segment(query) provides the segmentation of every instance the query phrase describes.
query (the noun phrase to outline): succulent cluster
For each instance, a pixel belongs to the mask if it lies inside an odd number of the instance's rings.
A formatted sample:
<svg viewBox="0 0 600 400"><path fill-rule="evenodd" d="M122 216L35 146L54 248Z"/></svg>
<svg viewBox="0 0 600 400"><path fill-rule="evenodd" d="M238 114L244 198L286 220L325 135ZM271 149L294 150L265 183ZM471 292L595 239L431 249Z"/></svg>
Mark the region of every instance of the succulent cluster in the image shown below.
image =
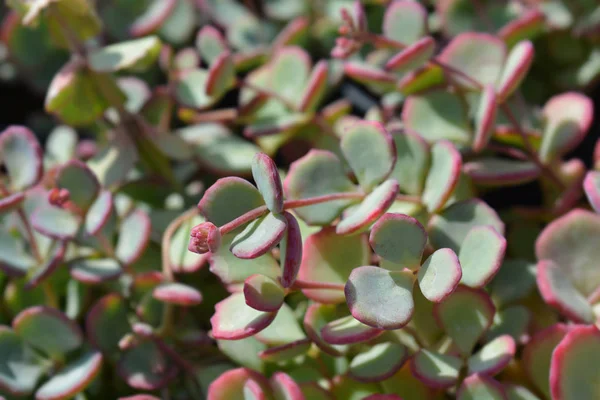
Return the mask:
<svg viewBox="0 0 600 400"><path fill-rule="evenodd" d="M595 105L586 94L600 75L600 7L595 0L334 0L247 0L6 0L10 8L2 11L0 73L3 80L17 77L45 96L45 116L36 115L26 126L10 126L0 133L0 398L70 399L347 400L441 399L476 400L596 400L600 392L600 146L590 161L571 156L592 128ZM526 187L539 191L539 201L493 208L484 200Z"/></svg>

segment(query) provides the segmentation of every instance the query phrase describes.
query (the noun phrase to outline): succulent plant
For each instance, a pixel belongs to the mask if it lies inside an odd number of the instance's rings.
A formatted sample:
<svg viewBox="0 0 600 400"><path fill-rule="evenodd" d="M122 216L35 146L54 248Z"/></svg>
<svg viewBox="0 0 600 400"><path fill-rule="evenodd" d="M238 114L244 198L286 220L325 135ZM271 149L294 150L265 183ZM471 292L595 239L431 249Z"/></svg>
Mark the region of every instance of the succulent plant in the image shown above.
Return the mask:
<svg viewBox="0 0 600 400"><path fill-rule="evenodd" d="M600 273L596 265L600 232L600 143L589 160L577 151L598 137L591 92L600 74L600 6L594 1L535 0L333 1L135 0L8 0L2 12L0 78L18 80L45 97L45 113L2 130L0 140L0 398L149 400L154 399L394 400L403 399L593 400L600 398ZM511 189L528 200L524 203L504 198Z"/></svg>

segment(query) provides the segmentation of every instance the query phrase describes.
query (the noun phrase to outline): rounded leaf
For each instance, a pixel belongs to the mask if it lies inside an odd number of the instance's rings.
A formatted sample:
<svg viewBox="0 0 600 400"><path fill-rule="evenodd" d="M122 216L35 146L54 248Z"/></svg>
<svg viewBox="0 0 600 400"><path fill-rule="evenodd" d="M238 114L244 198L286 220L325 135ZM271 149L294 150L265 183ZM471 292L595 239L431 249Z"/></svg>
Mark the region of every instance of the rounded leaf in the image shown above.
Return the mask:
<svg viewBox="0 0 600 400"><path fill-rule="evenodd" d="M193 69L182 72L180 77L175 86L175 95L177 100L183 105L190 108L203 109L210 107L216 102L216 99L207 94L207 88L210 76L208 71L203 69Z"/></svg>
<svg viewBox="0 0 600 400"><path fill-rule="evenodd" d="M522 41L515 45L511 50L508 56L500 79L498 85L498 94L499 102L503 102L517 89L528 72L534 57L534 49L533 44L529 41Z"/></svg>
<svg viewBox="0 0 600 400"><path fill-rule="evenodd" d="M387 342L374 345L369 349L356 355L350 363L348 373L354 379L364 382L378 382L386 379L392 376L400 369L407 359L409 355L408 351L404 345L391 342Z"/></svg>
<svg viewBox="0 0 600 400"><path fill-rule="evenodd" d="M326 60L320 60L314 67L309 78L298 107L299 111L304 112L309 111L313 111L317 108L325 93L328 83L328 66Z"/></svg>
<svg viewBox="0 0 600 400"><path fill-rule="evenodd" d="M35 136L27 127L12 125L0 133L0 160L7 170L10 181L10 188L14 191L21 191L34 185L41 179L43 172L43 151L38 141Z"/></svg>
<svg viewBox="0 0 600 400"><path fill-rule="evenodd" d="M295 217L290 213L286 211L281 215L286 219L287 227L286 231L280 242L280 260L282 260L281 267L281 283L284 288L288 288L292 286L296 279L301 265L303 250L303 245L300 227Z"/></svg>
<svg viewBox="0 0 600 400"><path fill-rule="evenodd" d="M21 192L17 193L10 194L0 199L0 215L16 210L22 204L25 199L24 193Z"/></svg>
<svg viewBox="0 0 600 400"><path fill-rule="evenodd" d="M198 33L196 37L195 44L198 51L202 58L210 65L211 65L220 54L228 49L228 45L225 39L217 29L211 25L204 25Z"/></svg>
<svg viewBox="0 0 600 400"><path fill-rule="evenodd" d="M457 395L457 400L477 400L481 399L492 400L505 400L507 399L505 391L502 385L497 381L484 375L475 374L466 378L459 389Z"/></svg>
<svg viewBox="0 0 600 400"><path fill-rule="evenodd" d="M410 132L392 132L392 136L395 144L397 155L397 160L390 176L398 181L402 191L409 194L418 195L422 193L430 162L431 157L428 145L422 137L417 134Z"/></svg>
<svg viewBox="0 0 600 400"><path fill-rule="evenodd" d="M277 214L269 213L249 223L243 231L234 238L230 247L230 251L237 257L243 259L253 259L265 254L273 248L279 243L283 236L287 227L286 219L282 216Z"/></svg>
<svg viewBox="0 0 600 400"><path fill-rule="evenodd" d="M437 303L442 301L455 290L462 276L461 265L455 253L450 249L439 249L429 256L418 271L417 277L422 294L430 301Z"/></svg>
<svg viewBox="0 0 600 400"><path fill-rule="evenodd" d="M316 303L309 306L304 316L303 325L305 331L307 335L323 352L336 357L342 355L346 348L343 346L333 346L324 340L321 334L321 330L330 322L334 321L339 317L336 306ZM350 318L357 322L354 318Z"/></svg>
<svg viewBox="0 0 600 400"><path fill-rule="evenodd" d="M432 57L435 51L435 41L432 37L428 36L420 39L404 49L388 60L385 65L385 69L391 71L398 73L406 72L420 67Z"/></svg>
<svg viewBox="0 0 600 400"><path fill-rule="evenodd" d="M589 171L586 175L583 184L583 188L587 198L590 204L596 213L600 213L600 172L596 171Z"/></svg>
<svg viewBox="0 0 600 400"><path fill-rule="evenodd" d="M86 333L91 343L97 348L104 352L110 352L117 351L119 340L124 336L131 331L128 319L128 309L125 300L119 295L115 293L111 293L99 299L90 310L87 315L86 322ZM110 326L110 330L105 328Z"/></svg>
<svg viewBox="0 0 600 400"><path fill-rule="evenodd" d="M59 169L56 176L56 187L69 190L69 200L82 210L86 211L94 202L100 190L100 184L96 176L85 164L78 160L71 160Z"/></svg>
<svg viewBox="0 0 600 400"><path fill-rule="evenodd" d="M162 45L160 39L156 36L148 36L142 38L113 44L91 52L88 56L88 62L91 69L97 72L113 72L130 69L137 71L145 69L154 63L159 54Z"/></svg>
<svg viewBox="0 0 600 400"><path fill-rule="evenodd" d="M212 98L220 98L230 89L235 85L236 78L235 75L235 68L233 58L229 51L224 51L213 62L209 69L205 87L207 95Z"/></svg>
<svg viewBox="0 0 600 400"><path fill-rule="evenodd" d="M27 345L24 342L17 334L7 327L1 325L0 330L0 387L1 389L17 396L27 395L33 391L39 379L45 372L46 368L43 363L43 359Z"/></svg>
<svg viewBox="0 0 600 400"><path fill-rule="evenodd" d="M475 117L475 129L472 147L474 151L479 152L485 148L492 136L496 120L497 106L497 101L495 89L492 85L487 85L482 92Z"/></svg>
<svg viewBox="0 0 600 400"><path fill-rule="evenodd" d="M401 268L406 268L415 269L420 265L423 252L427 242L427 234L421 224L414 218L407 215L395 213L385 213L375 224L370 231L369 241L375 253L384 259L396 264Z"/></svg>
<svg viewBox="0 0 600 400"><path fill-rule="evenodd" d="M258 311L246 305L245 299L243 293L235 293L215 305L215 313L211 319L212 330L212 334L215 339L237 340L252 336L269 326L274 319L277 313L273 312L269 313Z"/></svg>
<svg viewBox="0 0 600 400"><path fill-rule="evenodd" d="M462 270L461 284L475 288L480 288L486 285L491 281L498 271L502 263L506 249L506 239L490 226L476 226L470 230L461 245L459 255L459 259Z"/></svg>
<svg viewBox="0 0 600 400"><path fill-rule="evenodd" d="M431 149L431 166L428 173L422 197L422 201L426 206L429 212L433 213L442 209L450 197L459 180L462 161L460 154L450 142L446 141L435 142Z"/></svg>
<svg viewBox="0 0 600 400"><path fill-rule="evenodd" d="M277 168L273 160L267 155L263 153L257 153L254 157L252 163L252 174L257 186L257 187L270 211L274 213L281 213L283 209L283 191L281 182Z"/></svg>
<svg viewBox="0 0 600 400"><path fill-rule="evenodd" d="M505 335L498 337L485 345L476 353L468 358L468 370L469 374L477 373L491 376L495 375L504 369L512 360L516 351L516 345L514 339L508 335Z"/></svg>
<svg viewBox="0 0 600 400"><path fill-rule="evenodd" d="M415 376L429 387L445 389L454 385L458 379L462 365L462 361L459 357L452 355L442 354L429 350L423 348L415 355L411 364L411 370Z"/></svg>
<svg viewBox="0 0 600 400"><path fill-rule="evenodd" d="M273 374L270 380L270 385L273 391L273 394L276 400L304 400L305 398L299 385L287 374L283 372L277 372Z"/></svg>
<svg viewBox="0 0 600 400"><path fill-rule="evenodd" d="M382 334L382 330L374 328L364 324L357 320L352 316L347 316L327 323L321 330L321 335L324 341L330 344L340 345L347 344L359 343L368 341Z"/></svg>
<svg viewBox="0 0 600 400"><path fill-rule="evenodd" d="M177 375L177 370L158 346L155 341L149 340L143 340L135 345L126 349L120 356L117 366L117 370L122 379L133 388L143 390L156 390L162 388L172 379Z"/></svg>
<svg viewBox="0 0 600 400"><path fill-rule="evenodd" d="M175 282L170 282L161 284L154 288L152 294L154 298L162 302L182 306L193 306L202 303L202 296L200 292L191 286Z"/></svg>
<svg viewBox="0 0 600 400"><path fill-rule="evenodd" d="M108 190L103 190L96 198L94 202L91 205L86 215L85 222L85 228L87 233L93 236L99 233L107 223L113 211L113 200L112 193Z"/></svg>
<svg viewBox="0 0 600 400"><path fill-rule="evenodd" d="M386 37L404 44L409 45L428 33L427 14L426 9L420 3L404 0L391 2L385 11L382 29Z"/></svg>
<svg viewBox="0 0 600 400"><path fill-rule="evenodd" d="M51 206L48 202L38 207L31 216L31 224L35 230L48 237L60 240L69 240L75 237L79 229L80 222L79 218L70 212L64 209Z"/></svg>
<svg viewBox="0 0 600 400"><path fill-rule="evenodd" d="M258 190L246 180L236 177L228 177L217 180L204 194L198 205L199 210L206 219L219 227L231 221L247 212L264 204L263 198Z"/></svg>
<svg viewBox="0 0 600 400"><path fill-rule="evenodd" d="M536 179L540 174L540 169L534 162L490 157L484 157L473 161L469 162L464 165L463 170L471 179L475 183L484 186L511 186L526 183Z"/></svg>
<svg viewBox="0 0 600 400"><path fill-rule="evenodd" d="M101 258L99 259L85 258L73 260L69 265L71 275L74 279L87 284L98 284L118 278L122 274L123 270L121 266L117 260L110 258Z"/></svg>
<svg viewBox="0 0 600 400"><path fill-rule="evenodd" d="M270 312L278 311L283 303L285 295L285 292L282 286L276 281L263 275L256 274L247 278L244 284L243 292L245 299L247 305L259 311Z"/></svg>
<svg viewBox="0 0 600 400"><path fill-rule="evenodd" d="M301 328L295 312L287 303L283 303L273 321L263 330L256 333L255 337L260 341L271 346L278 346L304 339L307 337Z"/></svg>
<svg viewBox="0 0 600 400"><path fill-rule="evenodd" d="M115 251L116 257L125 265L130 265L134 263L141 257L149 242L151 231L151 222L149 217L144 211L136 210L128 215L121 223L119 231L119 237Z"/></svg>
<svg viewBox="0 0 600 400"><path fill-rule="evenodd" d="M263 386L268 386L268 384L263 376L256 372L245 368L238 368L224 372L216 379L211 382L208 388L207 400L216 400L245 399L244 387L249 380L256 382L260 382Z"/></svg>

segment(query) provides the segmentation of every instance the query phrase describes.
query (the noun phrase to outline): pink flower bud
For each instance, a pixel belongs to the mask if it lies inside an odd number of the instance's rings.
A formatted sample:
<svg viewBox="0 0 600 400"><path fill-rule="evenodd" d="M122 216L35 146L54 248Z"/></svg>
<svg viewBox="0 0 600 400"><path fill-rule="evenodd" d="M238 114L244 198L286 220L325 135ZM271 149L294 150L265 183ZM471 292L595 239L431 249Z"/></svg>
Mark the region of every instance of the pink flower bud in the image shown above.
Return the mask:
<svg viewBox="0 0 600 400"><path fill-rule="evenodd" d="M68 190L66 189L53 188L50 192L48 198L49 203L53 205L58 207L62 207L70 198L70 194Z"/></svg>
<svg viewBox="0 0 600 400"><path fill-rule="evenodd" d="M96 154L98 150L97 144L92 140L81 140L78 144L76 149L76 153L77 157L83 160L87 160L92 158Z"/></svg>
<svg viewBox="0 0 600 400"><path fill-rule="evenodd" d="M209 251L214 252L218 249L221 243L221 234L219 228L209 222L204 222L194 227L191 231L188 249L189 250L195 253L202 254Z"/></svg>

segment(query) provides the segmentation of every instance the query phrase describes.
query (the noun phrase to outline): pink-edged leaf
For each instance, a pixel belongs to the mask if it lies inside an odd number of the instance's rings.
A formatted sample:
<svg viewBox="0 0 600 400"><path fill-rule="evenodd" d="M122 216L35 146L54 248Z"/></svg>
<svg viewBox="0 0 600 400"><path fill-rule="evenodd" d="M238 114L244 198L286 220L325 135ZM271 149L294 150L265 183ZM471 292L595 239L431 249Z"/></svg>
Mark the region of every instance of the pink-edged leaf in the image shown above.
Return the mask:
<svg viewBox="0 0 600 400"><path fill-rule="evenodd" d="M490 85L487 85L482 92L475 118L475 133L472 146L474 151L479 152L484 149L491 138L496 120L497 104L497 99L494 86Z"/></svg>
<svg viewBox="0 0 600 400"><path fill-rule="evenodd" d="M466 356L471 354L471 351L482 336L492 324L495 311L495 307L486 291L471 288L461 285L450 295L443 302L435 304L433 309L434 315L438 323L452 340L462 354Z"/></svg>
<svg viewBox="0 0 600 400"><path fill-rule="evenodd" d="M397 73L402 73L413 70L420 67L432 57L435 51L435 41L432 37L428 36L420 39L411 45L402 50L390 59L385 65L385 69Z"/></svg>
<svg viewBox="0 0 600 400"><path fill-rule="evenodd" d="M43 281L46 279L60 266L64 259L67 249L67 242L58 242L55 246L48 258L44 261L42 265L33 270L24 286L27 291L36 287Z"/></svg>
<svg viewBox="0 0 600 400"><path fill-rule="evenodd" d="M22 204L25 199L25 193L21 192L10 194L0 199L0 215L6 213L10 212L18 208Z"/></svg>
<svg viewBox="0 0 600 400"><path fill-rule="evenodd" d="M294 311L287 303L283 303L280 308L275 318L267 328L255 334L255 338L261 342L271 346L278 346L300 340L305 339L306 335L301 327Z"/></svg>
<svg viewBox="0 0 600 400"><path fill-rule="evenodd" d="M42 178L43 172L43 151L36 137L27 127L12 125L0 133L0 161L7 170L12 191L20 191L36 184Z"/></svg>
<svg viewBox="0 0 600 400"><path fill-rule="evenodd" d="M294 358L300 355L307 353L311 347L312 341L308 338L299 340L263 350L258 353L259 358L264 361L275 362L292 360Z"/></svg>
<svg viewBox="0 0 600 400"><path fill-rule="evenodd" d="M336 227L336 233L340 235L356 234L365 230L382 216L393 203L399 192L399 187L398 182L394 179L389 179L373 189L358 206L354 207L342 220Z"/></svg>
<svg viewBox="0 0 600 400"><path fill-rule="evenodd" d="M562 267L549 260L542 260L538 262L537 271L537 282L539 291L546 303L560 311L564 315L573 321L589 323L593 322L595 318L592 307L582 293L577 290Z"/></svg>
<svg viewBox="0 0 600 400"><path fill-rule="evenodd" d="M390 177L396 179L400 185L403 192L413 195L421 195L423 189L430 163L430 155L429 146L425 140L419 135L411 131L397 132L391 130L392 136L395 144L397 155L396 163Z"/></svg>
<svg viewBox="0 0 600 400"><path fill-rule="evenodd" d="M483 287L489 283L500 269L505 253L507 244L506 239L490 226L476 226L470 230L461 245L459 255L459 259L462 270L462 278L460 282L465 285L475 288L479 288Z"/></svg>
<svg viewBox="0 0 600 400"><path fill-rule="evenodd" d="M495 85L501 74L505 62L506 54L506 46L500 39L495 36L484 33L468 32L457 35L440 54L438 60L460 71L481 85ZM472 90L477 89L477 86L469 80L456 74L452 77L457 83L466 88Z"/></svg>
<svg viewBox="0 0 600 400"><path fill-rule="evenodd" d="M484 186L508 186L517 185L529 182L536 179L540 174L539 168L534 162L498 158L487 157L466 163L463 167L463 171L471 178L474 183Z"/></svg>
<svg viewBox="0 0 600 400"><path fill-rule="evenodd" d="M277 167L273 160L267 155L263 153L257 153L254 157L252 163L252 174L257 187L270 211L274 213L281 213L283 209L283 190Z"/></svg>
<svg viewBox="0 0 600 400"><path fill-rule="evenodd" d="M260 193L254 186L244 179L236 177L228 177L217 180L204 194L198 205L201 214L209 221L217 226L221 226L231 221L249 211L265 204Z"/></svg>
<svg viewBox="0 0 600 400"><path fill-rule="evenodd" d="M195 69L199 68L201 62L200 57L196 49L189 47L180 50L176 53L173 59L173 66L172 68L178 71L183 71Z"/></svg>
<svg viewBox="0 0 600 400"><path fill-rule="evenodd" d="M357 121L348 128L343 134L340 144L341 150L362 188L368 192L372 190L390 174L394 166L396 159L395 145L391 136L383 126L382 124L374 121Z"/></svg>
<svg viewBox="0 0 600 400"><path fill-rule="evenodd" d="M593 103L590 98L582 94L575 92L567 92L553 97L546 103L542 111L545 119L544 131L539 151L541 160L546 163L557 157L566 153L576 147L582 141L590 127L593 119Z"/></svg>
<svg viewBox="0 0 600 400"><path fill-rule="evenodd" d="M285 295L285 292L282 286L275 280L263 275L256 274L247 278L244 283L243 291L246 304L256 310L267 312L277 312L283 303Z"/></svg>
<svg viewBox="0 0 600 400"><path fill-rule="evenodd" d="M382 334L385 331L374 328L364 324L357 320L352 316L347 316L327 323L321 330L321 335L323 340L328 343L338 345L358 343L368 341Z"/></svg>
<svg viewBox="0 0 600 400"><path fill-rule="evenodd" d="M555 324L533 335L523 350L522 359L522 363L525 374L538 390L544 394L547 398L551 397L550 392L549 373L553 352L556 347L572 328L564 324Z"/></svg>
<svg viewBox="0 0 600 400"><path fill-rule="evenodd" d="M589 202L592 207L596 212L596 213L600 213L600 172L596 171L589 171L586 175L583 184L584 191Z"/></svg>
<svg viewBox="0 0 600 400"><path fill-rule="evenodd" d="M59 400L69 398L82 391L91 383L101 370L103 358L101 352L87 352L74 361L72 361L54 375L37 390L35 396L36 400Z"/></svg>
<svg viewBox="0 0 600 400"><path fill-rule="evenodd" d="M123 272L123 269L117 260L110 258L81 258L73 260L69 264L71 276L78 281L91 285L98 284L117 279Z"/></svg>
<svg viewBox="0 0 600 400"><path fill-rule="evenodd" d="M87 233L93 236L99 233L109 220L110 217L113 210L113 200L112 193L107 190L102 190L91 205L86 215L85 222L85 228Z"/></svg>
<svg viewBox="0 0 600 400"><path fill-rule="evenodd" d="M561 341L556 347L553 353L550 368L550 388L552 399L560 400L575 399L592 399L600 397L600 388L597 383L600 376L600 365L597 361L600 354L600 332L596 326L578 326L573 328Z"/></svg>
<svg viewBox="0 0 600 400"><path fill-rule="evenodd" d="M514 47L509 54L497 87L498 95L498 100L500 103L505 101L518 87L528 72L532 63L534 55L534 49L533 44L529 41L523 41L514 46Z"/></svg>
<svg viewBox="0 0 600 400"><path fill-rule="evenodd" d="M509 335L504 335L498 337L485 345L476 353L468 358L468 368L469 374L477 373L490 376L496 375L504 369L512 360L516 351L516 344L513 338Z"/></svg>
<svg viewBox="0 0 600 400"><path fill-rule="evenodd" d="M306 112L315 111L323 97L324 93L327 88L328 70L327 62L321 59L313 68L313 69L307 83L301 99L299 103L298 110L302 112Z"/></svg>
<svg viewBox="0 0 600 400"><path fill-rule="evenodd" d="M222 96L235 85L235 69L233 59L231 55L228 51L224 51L213 62L208 72L205 89L208 96L214 98L218 98Z"/></svg>
<svg viewBox="0 0 600 400"><path fill-rule="evenodd" d="M349 77L365 85L374 85L378 87L388 88L393 88L397 78L394 75L376 67L366 64L355 62L348 62L344 64L344 73Z"/></svg>
<svg viewBox="0 0 600 400"><path fill-rule="evenodd" d="M33 213L31 217L31 223L34 229L44 235L59 240L69 240L75 237L79 228L80 222L79 218L67 210L51 206L50 204L46 203L37 208Z"/></svg>
<svg viewBox="0 0 600 400"><path fill-rule="evenodd" d="M544 12L536 8L530 8L517 18L511 21L499 30L498 35L501 38L510 46L523 39L528 39L542 32L545 27L545 20L546 18Z"/></svg>
<svg viewBox="0 0 600 400"><path fill-rule="evenodd" d="M281 283L284 288L288 288L292 286L296 279L301 265L303 252L303 246L300 227L295 217L290 213L286 211L282 215L286 219L287 227L286 231L280 242L280 260L282 260L281 267Z"/></svg>
<svg viewBox="0 0 600 400"><path fill-rule="evenodd" d="M457 395L457 400L479 400L484 398L487 400L508 400L503 386L497 381L484 375L474 374L465 379L459 389Z"/></svg>
<svg viewBox="0 0 600 400"><path fill-rule="evenodd" d="M409 353L406 347L402 344L390 342L386 342L377 344L355 356L350 363L348 373L354 379L363 382L379 382L391 377L402 367L408 358Z"/></svg>
<svg viewBox="0 0 600 400"><path fill-rule="evenodd" d="M384 259L389 261L395 265L400 269L405 268L415 269L420 265L422 256L427 240L427 234L421 224L414 218L407 215L395 213L385 213L375 224L370 231L369 241L375 253Z"/></svg>
<svg viewBox="0 0 600 400"><path fill-rule="evenodd" d="M460 372L462 365L462 360L457 356L446 354L441 354L434 351L423 348L418 351L410 364L412 373L416 377L428 386L434 388L444 389L453 386L459 378Z"/></svg>
<svg viewBox="0 0 600 400"><path fill-rule="evenodd" d="M243 231L234 238L230 247L230 251L237 257L243 259L253 259L263 255L272 249L280 242L284 235L287 225L286 219L282 216L277 214L269 213L249 223Z"/></svg>
<svg viewBox="0 0 600 400"><path fill-rule="evenodd" d="M461 265L455 253L450 249L445 248L437 250L430 256L425 261L419 270L417 275L420 289L424 296L430 301L437 303L441 302L455 290L462 277Z"/></svg>
<svg viewBox="0 0 600 400"><path fill-rule="evenodd" d="M508 400L540 400L540 398L536 395L528 388L524 386L519 385L510 383L504 383L503 385L505 389L507 396Z"/></svg>
<svg viewBox="0 0 600 400"><path fill-rule="evenodd" d="M228 50L228 43L221 33L221 32L211 25L204 25L199 31L195 40L195 45L199 53L206 63L210 65L214 62L221 53Z"/></svg>
<svg viewBox="0 0 600 400"><path fill-rule="evenodd" d="M141 390L156 390L165 386L173 379L177 376L178 370L154 340L142 340L125 349L120 355L117 366L117 371L120 376L130 387Z"/></svg>
<svg viewBox="0 0 600 400"><path fill-rule="evenodd" d="M274 319L277 313L273 312L269 313L258 311L248 306L245 301L243 293L235 293L215 305L215 313L211 319L212 330L212 334L215 339L237 340L252 336L269 326Z"/></svg>
<svg viewBox="0 0 600 400"><path fill-rule="evenodd" d="M94 202L100 190L100 184L94 172L85 164L78 160L71 160L59 169L56 176L56 187L68 190L69 194L69 200L73 203L80 209L86 211Z"/></svg>
<svg viewBox="0 0 600 400"><path fill-rule="evenodd" d="M305 331L308 337L324 352L335 357L342 355L347 348L344 346L335 346L330 344L324 340L321 334L321 331L325 325L339 317L336 307L332 305L327 305L316 303L309 306L304 316L303 325Z"/></svg>
<svg viewBox="0 0 600 400"><path fill-rule="evenodd" d="M345 288L346 301L352 315L359 321L369 326L380 329L398 329L409 323L414 311L414 304L412 293L415 278L411 271L391 271L373 266L362 266L353 270L348 279Z"/></svg>
<svg viewBox="0 0 600 400"><path fill-rule="evenodd" d="M149 217L143 210L136 210L127 216L121 223L119 231L119 239L115 251L115 255L123 264L128 265L135 263L141 257L149 242L151 230L151 222Z"/></svg>
<svg viewBox="0 0 600 400"><path fill-rule="evenodd" d="M3 324L0 328L0 351L3 356L0 362L1 367L0 372L0 389L5 393L20 397L30 394L35 388L40 378L46 373L49 368L47 361L24 342L13 330Z"/></svg>
<svg viewBox="0 0 600 400"><path fill-rule="evenodd" d="M269 387L268 381L260 374L247 368L238 368L226 371L222 374L209 385L208 389L207 400L218 400L243 399L248 398L254 400L264 398L264 393ZM256 397L246 397L247 392L245 390L246 386L249 395Z"/></svg>
<svg viewBox="0 0 600 400"><path fill-rule="evenodd" d="M460 154L456 149L453 144L448 141L444 140L434 144L431 149L432 159L431 166L426 181L422 197L422 201L430 212L435 212L442 209L450 197L458 182L459 177L462 164L462 159Z"/></svg>
<svg viewBox="0 0 600 400"><path fill-rule="evenodd" d="M146 9L143 14L137 17L133 22L130 28L131 35L135 37L145 36L157 30L167 19L171 14L177 4L177 0L153 0Z"/></svg>
<svg viewBox="0 0 600 400"><path fill-rule="evenodd" d="M292 133L297 129L311 121L311 115L307 113L287 113L274 116L269 116L248 125L244 128L244 135L248 138L258 138L264 136L272 135L285 132Z"/></svg>
<svg viewBox="0 0 600 400"><path fill-rule="evenodd" d="M184 284L173 282L161 284L153 289L152 295L154 298L162 302L182 306L193 306L202 303L202 296L199 291L192 287Z"/></svg>
<svg viewBox="0 0 600 400"><path fill-rule="evenodd" d="M411 1L404 0L391 2L385 11L382 29L384 35L388 38L404 44L409 45L415 42L420 38L428 33L427 12L425 8L419 3Z"/></svg>
<svg viewBox="0 0 600 400"><path fill-rule="evenodd" d="M369 244L365 235L340 236L336 234L334 228L326 228L307 237L304 242L302 261L298 275L299 279L316 282L320 282L339 285L341 289L354 269L369 262L370 254ZM309 298L320 303L333 304L345 302L344 293L340 290L325 290L303 289L303 293Z"/></svg>
<svg viewBox="0 0 600 400"><path fill-rule="evenodd" d="M92 345L104 352L113 352L118 350L118 341L131 331L130 325L128 319L128 307L125 299L118 294L111 293L99 299L89 311L87 314L85 327L87 336ZM105 328L110 326L110 330Z"/></svg>
<svg viewBox="0 0 600 400"><path fill-rule="evenodd" d="M309 20L306 16L302 15L288 22L279 32L272 42L272 49L277 49L298 44L300 41L306 34L310 24Z"/></svg>
<svg viewBox="0 0 600 400"><path fill-rule="evenodd" d="M281 400L304 400L305 398L299 385L287 374L283 372L276 372L270 379L270 385L273 391L274 399Z"/></svg>

